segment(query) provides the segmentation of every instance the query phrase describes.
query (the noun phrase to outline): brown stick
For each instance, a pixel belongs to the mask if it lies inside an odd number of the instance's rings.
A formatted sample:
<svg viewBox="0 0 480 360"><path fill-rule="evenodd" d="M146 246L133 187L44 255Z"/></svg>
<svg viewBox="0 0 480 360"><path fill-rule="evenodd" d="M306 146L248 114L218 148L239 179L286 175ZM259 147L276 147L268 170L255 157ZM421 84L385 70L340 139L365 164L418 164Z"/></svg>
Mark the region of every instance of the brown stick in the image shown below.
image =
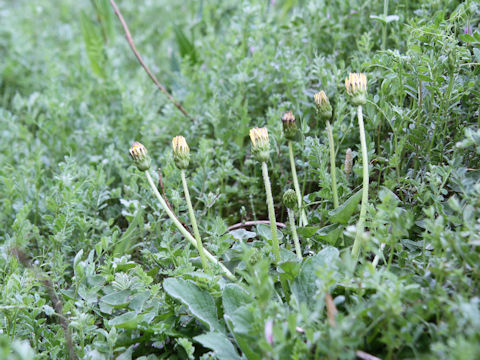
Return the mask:
<svg viewBox="0 0 480 360"><path fill-rule="evenodd" d="M266 220L260 220L256 221L249 221L242 223L238 223L231 226L226 230L230 231L245 227L249 227L261 224L269 225L270 223L270 221ZM279 228L285 228L286 226L284 223L276 222L276 226Z"/></svg>
<svg viewBox="0 0 480 360"><path fill-rule="evenodd" d="M144 69L147 73L156 86L166 95L170 102L174 104L178 109L181 112L188 118L193 121L194 120L185 109L168 91L158 80L155 76L150 70L143 60L140 54L137 50L128 27L121 13L114 0L109 0L113 8L115 13L119 19L121 23L124 30L126 39L135 55L140 64Z"/></svg>

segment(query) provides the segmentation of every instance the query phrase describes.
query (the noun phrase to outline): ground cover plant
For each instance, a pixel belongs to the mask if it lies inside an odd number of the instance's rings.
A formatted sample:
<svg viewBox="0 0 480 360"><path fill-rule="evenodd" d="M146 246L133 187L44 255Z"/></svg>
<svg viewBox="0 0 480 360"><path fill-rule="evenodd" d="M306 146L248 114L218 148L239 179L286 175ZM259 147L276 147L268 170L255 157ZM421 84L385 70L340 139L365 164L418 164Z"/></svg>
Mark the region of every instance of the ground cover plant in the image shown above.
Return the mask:
<svg viewBox="0 0 480 360"><path fill-rule="evenodd" d="M159 83L155 85L136 59L110 0L74 1L0 1L0 358L5 359L422 359L475 359L480 357L480 157L479 68L480 60L479 3L475 1L388 1L230 0L117 2L139 54Z"/></svg>

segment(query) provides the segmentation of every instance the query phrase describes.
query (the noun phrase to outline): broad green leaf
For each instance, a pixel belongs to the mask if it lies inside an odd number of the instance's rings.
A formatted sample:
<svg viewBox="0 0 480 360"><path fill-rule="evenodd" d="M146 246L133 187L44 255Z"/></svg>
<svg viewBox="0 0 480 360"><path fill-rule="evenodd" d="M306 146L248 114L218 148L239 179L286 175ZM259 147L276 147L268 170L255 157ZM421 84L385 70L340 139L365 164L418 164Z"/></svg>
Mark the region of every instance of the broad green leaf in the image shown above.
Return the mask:
<svg viewBox="0 0 480 360"><path fill-rule="evenodd" d="M344 203L337 208L329 212L330 222L333 223L347 224L352 215L355 211L361 199L362 195L362 188L353 195Z"/></svg>
<svg viewBox="0 0 480 360"><path fill-rule="evenodd" d="M317 283L320 278L316 275L316 271L328 268L332 263L338 259L339 255L338 249L331 247L327 247L314 256L307 259L303 264L298 276L294 281L291 287L292 293L296 298L299 303L306 303L310 309L314 309L318 300L316 296L318 289Z"/></svg>
<svg viewBox="0 0 480 360"><path fill-rule="evenodd" d="M188 307L189 311L198 319L208 325L210 330L214 331L225 332L224 326L220 323L218 319L216 306L212 295L207 291L200 288L192 281L174 278L168 278L163 281L163 288L169 295L179 300Z"/></svg>
<svg viewBox="0 0 480 360"><path fill-rule="evenodd" d="M143 322L143 315L139 314L138 313L134 311L130 311L130 312L125 313L114 318L108 321L109 326L116 326L117 328L130 329L135 329L139 323Z"/></svg>
<svg viewBox="0 0 480 360"><path fill-rule="evenodd" d="M323 241L328 243L332 245L334 245L344 228L344 226L343 225L335 224L331 224L319 229L315 237L315 238Z"/></svg>
<svg viewBox="0 0 480 360"><path fill-rule="evenodd" d="M251 303L253 300L249 294L240 286L236 284L228 284L223 291L222 297L222 301L225 314L233 314L234 311L241 306Z"/></svg>
<svg viewBox="0 0 480 360"><path fill-rule="evenodd" d="M194 337L193 339L201 344L205 347L210 349L214 351L216 357L220 360L238 360L242 359L237 352L234 346L224 334L217 332L211 332Z"/></svg>
<svg viewBox="0 0 480 360"><path fill-rule="evenodd" d="M319 228L318 226L307 226L305 227L298 227L297 230L298 235L304 238L311 238L316 233Z"/></svg>
<svg viewBox="0 0 480 360"><path fill-rule="evenodd" d="M101 298L100 297L100 302L115 307L123 307L127 305L130 301L130 296L131 292L127 289L128 290L124 290L106 295Z"/></svg>

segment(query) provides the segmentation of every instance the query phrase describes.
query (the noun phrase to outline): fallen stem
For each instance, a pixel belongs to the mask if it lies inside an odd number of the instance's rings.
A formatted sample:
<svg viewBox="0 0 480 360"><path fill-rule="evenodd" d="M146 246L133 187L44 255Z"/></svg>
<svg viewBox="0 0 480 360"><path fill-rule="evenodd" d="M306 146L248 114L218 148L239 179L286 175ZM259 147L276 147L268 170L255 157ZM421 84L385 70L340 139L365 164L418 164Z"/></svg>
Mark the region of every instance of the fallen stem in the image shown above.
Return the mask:
<svg viewBox="0 0 480 360"><path fill-rule="evenodd" d="M119 9L114 0L109 0L113 8L115 13L119 19L124 30L126 39L135 55L140 64L157 87L166 95L170 102L174 104L180 112L188 118L193 121L194 120L185 109L169 92L158 80L155 76L150 70L143 60L134 43L131 34L127 25Z"/></svg>

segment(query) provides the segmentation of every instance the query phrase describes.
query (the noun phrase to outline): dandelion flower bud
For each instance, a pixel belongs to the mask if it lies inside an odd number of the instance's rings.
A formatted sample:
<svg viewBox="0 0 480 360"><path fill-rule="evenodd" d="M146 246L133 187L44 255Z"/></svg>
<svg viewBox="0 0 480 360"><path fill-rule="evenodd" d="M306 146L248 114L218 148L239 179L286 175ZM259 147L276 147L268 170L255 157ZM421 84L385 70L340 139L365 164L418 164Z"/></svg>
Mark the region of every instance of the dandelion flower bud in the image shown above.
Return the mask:
<svg viewBox="0 0 480 360"><path fill-rule="evenodd" d="M354 105L363 105L366 103L367 87L367 79L365 74L361 73L350 73L348 78L345 79L345 84L346 90L348 95L351 96L351 100Z"/></svg>
<svg viewBox="0 0 480 360"><path fill-rule="evenodd" d="M252 153L255 159L261 162L266 162L269 158L270 145L269 140L268 132L267 128L252 128L249 133L252 144Z"/></svg>
<svg viewBox="0 0 480 360"><path fill-rule="evenodd" d="M345 171L347 178L351 174L353 165L353 154L351 149L349 147L346 152L344 167L344 171Z"/></svg>
<svg viewBox="0 0 480 360"><path fill-rule="evenodd" d="M297 202L298 200L295 191L291 189L290 189L286 191L283 196L283 204L289 209L296 209L298 203Z"/></svg>
<svg viewBox="0 0 480 360"><path fill-rule="evenodd" d="M130 155L138 169L141 171L145 171L149 169L151 165L151 160L148 154L147 150L144 145L138 142L134 142L130 149L129 150Z"/></svg>
<svg viewBox="0 0 480 360"><path fill-rule="evenodd" d="M318 114L323 118L323 119L328 120L332 117L332 106L331 106L328 98L325 92L322 90L314 95L314 99L317 109Z"/></svg>
<svg viewBox="0 0 480 360"><path fill-rule="evenodd" d="M298 130L295 117L291 111L287 111L282 117L283 132L286 139L289 140L295 140L296 135Z"/></svg>
<svg viewBox="0 0 480 360"><path fill-rule="evenodd" d="M177 136L172 139L173 155L176 166L180 169L185 169L188 167L190 159L190 150L186 141L183 136Z"/></svg>

